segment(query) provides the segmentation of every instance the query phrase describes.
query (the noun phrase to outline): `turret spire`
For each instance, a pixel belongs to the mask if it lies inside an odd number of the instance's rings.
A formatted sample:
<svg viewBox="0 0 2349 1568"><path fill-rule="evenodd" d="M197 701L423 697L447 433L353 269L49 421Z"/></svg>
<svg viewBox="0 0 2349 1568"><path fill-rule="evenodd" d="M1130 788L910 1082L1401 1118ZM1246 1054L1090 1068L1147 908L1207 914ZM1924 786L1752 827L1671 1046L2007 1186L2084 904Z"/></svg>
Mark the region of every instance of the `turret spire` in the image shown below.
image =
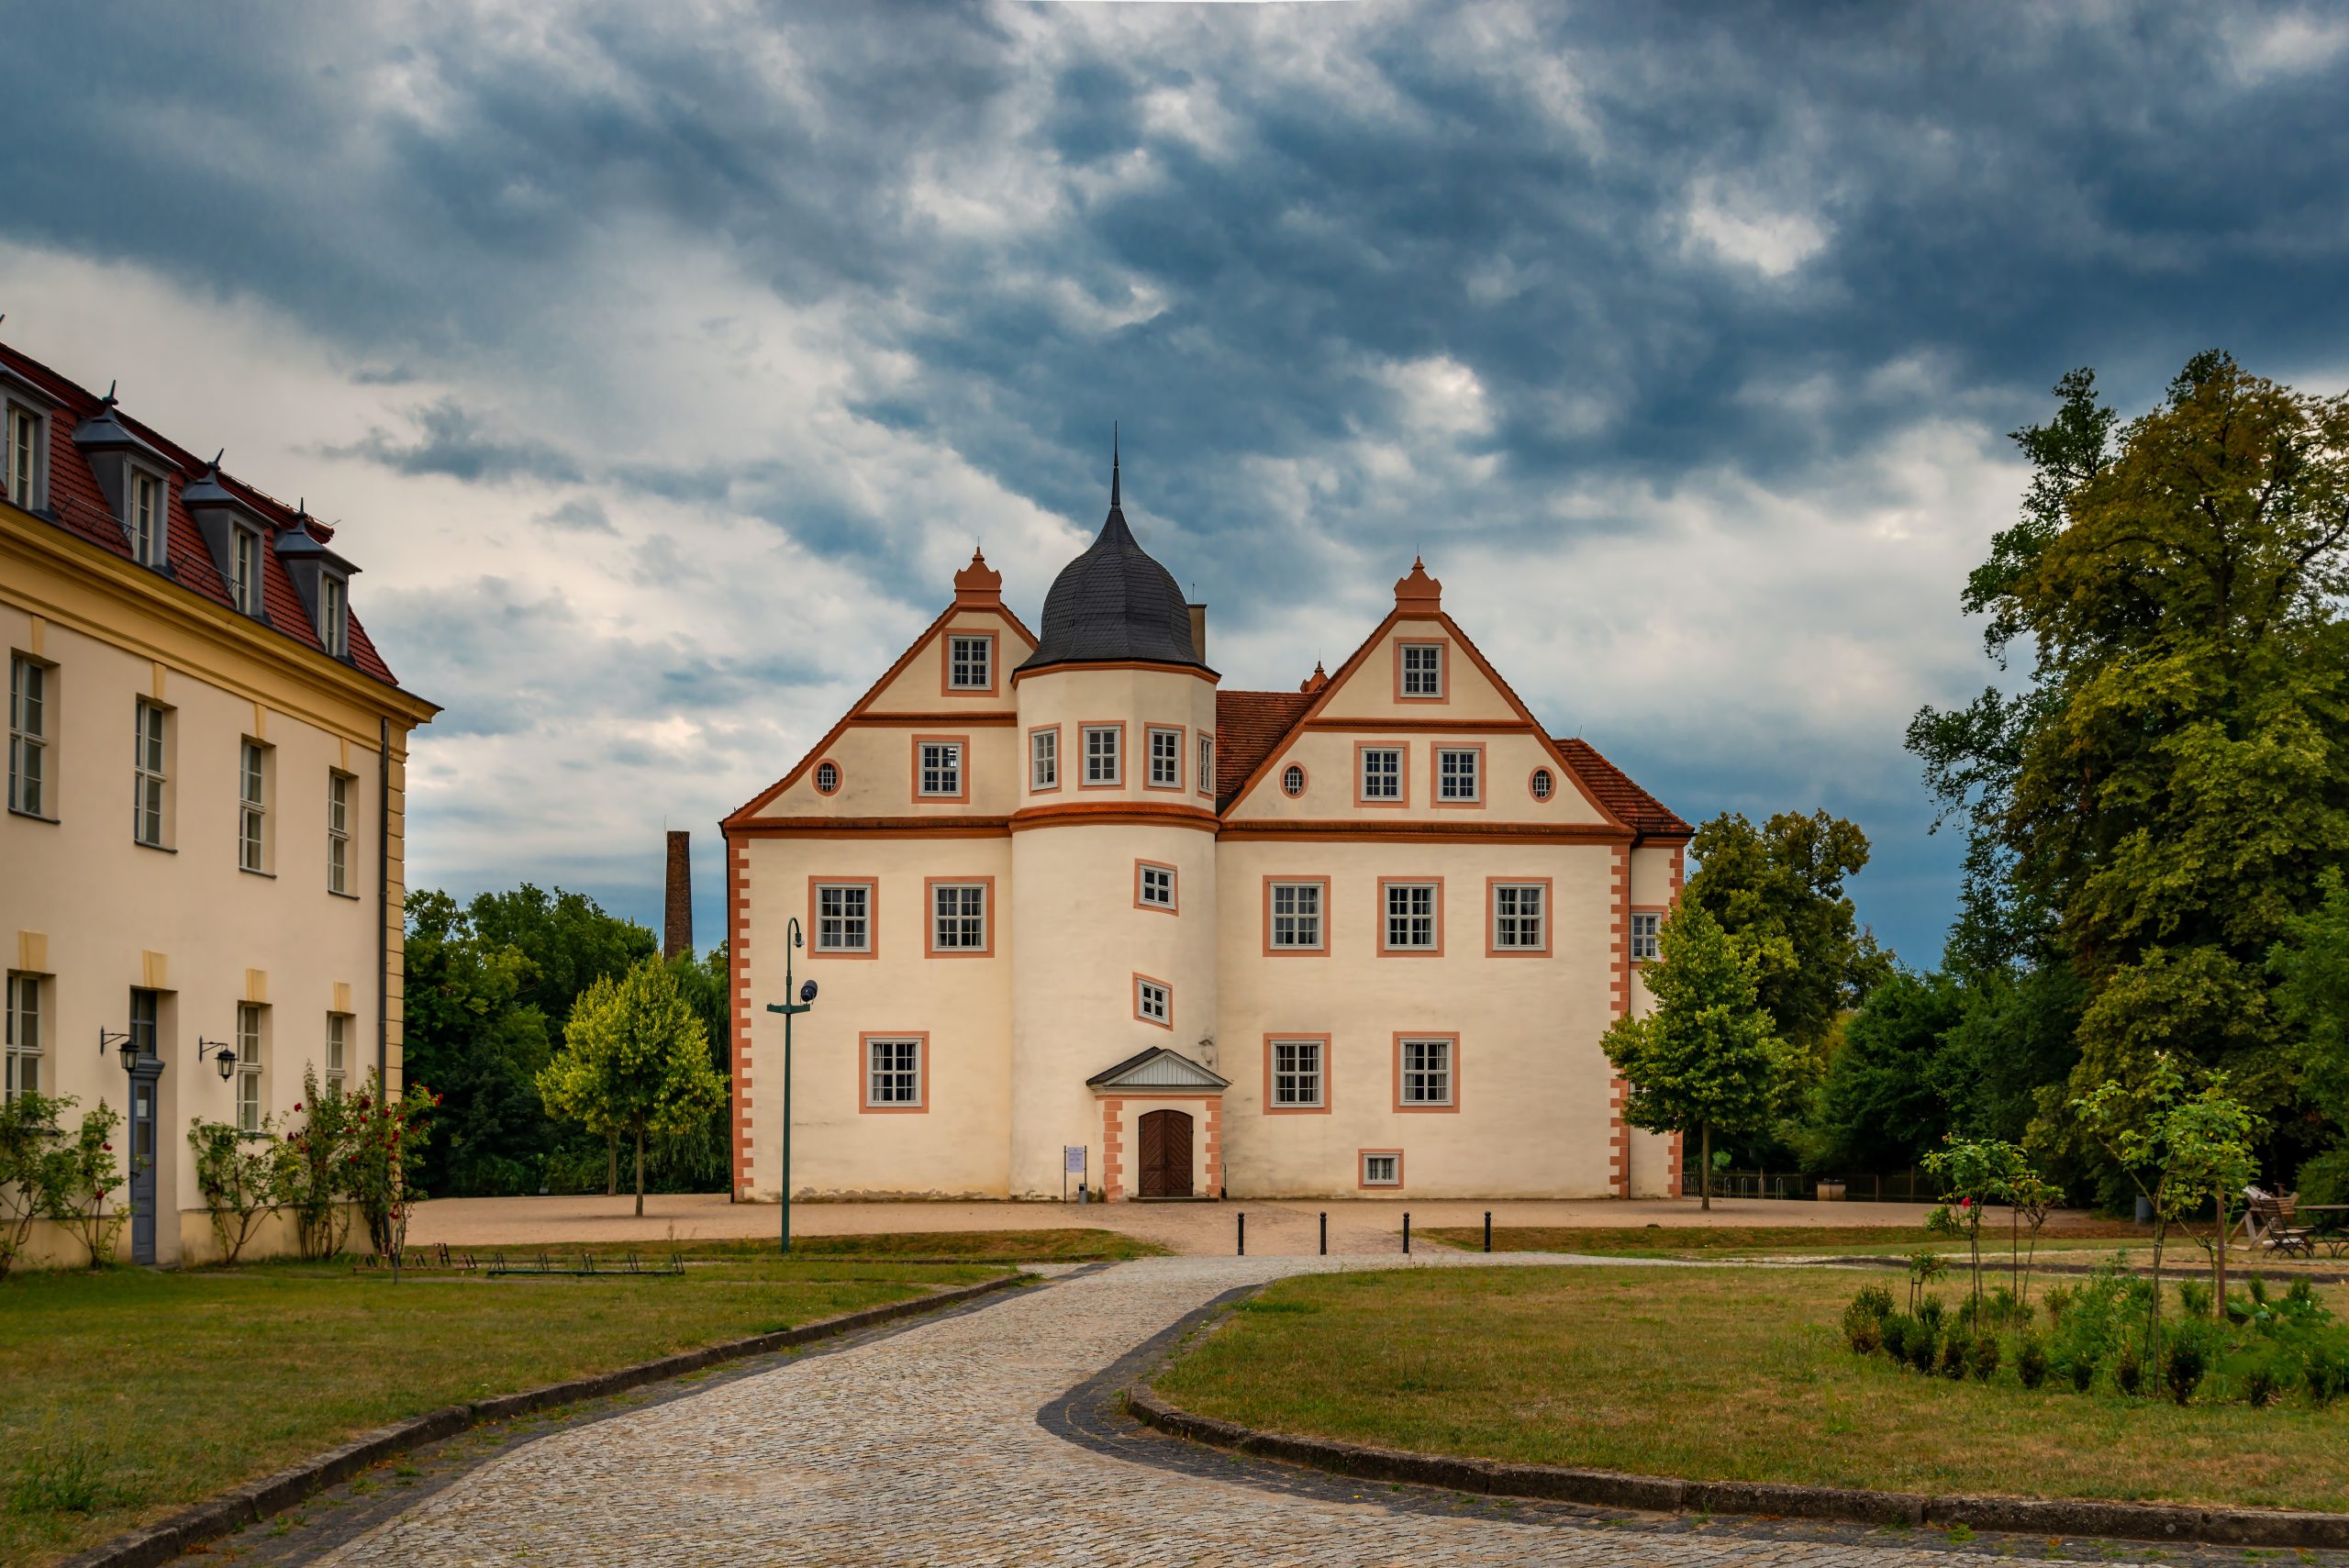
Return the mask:
<svg viewBox="0 0 2349 1568"><path fill-rule="evenodd" d="M1113 420L1113 446L1112 487L1110 504L1113 510L1120 508L1120 490L1118 422Z"/></svg>

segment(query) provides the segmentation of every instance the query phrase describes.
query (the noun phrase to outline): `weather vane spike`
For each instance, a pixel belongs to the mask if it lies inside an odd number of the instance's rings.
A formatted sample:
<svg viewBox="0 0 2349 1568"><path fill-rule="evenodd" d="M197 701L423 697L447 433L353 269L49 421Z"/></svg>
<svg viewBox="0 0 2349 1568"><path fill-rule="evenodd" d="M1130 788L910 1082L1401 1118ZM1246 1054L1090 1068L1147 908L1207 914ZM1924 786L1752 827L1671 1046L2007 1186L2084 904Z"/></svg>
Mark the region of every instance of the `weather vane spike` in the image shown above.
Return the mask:
<svg viewBox="0 0 2349 1568"><path fill-rule="evenodd" d="M1119 422L1113 419L1113 459L1111 506L1118 509L1120 506L1119 454Z"/></svg>
<svg viewBox="0 0 2349 1568"><path fill-rule="evenodd" d="M217 451L211 466L214 470L217 471L225 456L225 446Z"/></svg>
<svg viewBox="0 0 2349 1568"><path fill-rule="evenodd" d="M117 390L118 386L118 379L110 379L109 389L102 402L105 406L110 408L117 405L118 401L117 395Z"/></svg>

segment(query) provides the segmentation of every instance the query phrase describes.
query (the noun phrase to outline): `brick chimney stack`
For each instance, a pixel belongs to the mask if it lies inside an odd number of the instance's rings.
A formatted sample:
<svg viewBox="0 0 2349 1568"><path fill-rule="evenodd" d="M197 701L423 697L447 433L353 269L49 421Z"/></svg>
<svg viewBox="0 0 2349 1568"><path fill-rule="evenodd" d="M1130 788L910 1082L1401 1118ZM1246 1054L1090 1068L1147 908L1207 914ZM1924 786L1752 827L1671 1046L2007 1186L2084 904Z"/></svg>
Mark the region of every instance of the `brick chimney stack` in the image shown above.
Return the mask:
<svg viewBox="0 0 2349 1568"><path fill-rule="evenodd" d="M691 834L685 830L668 830L667 839L663 953L664 959L674 959L681 953L694 957L689 847Z"/></svg>

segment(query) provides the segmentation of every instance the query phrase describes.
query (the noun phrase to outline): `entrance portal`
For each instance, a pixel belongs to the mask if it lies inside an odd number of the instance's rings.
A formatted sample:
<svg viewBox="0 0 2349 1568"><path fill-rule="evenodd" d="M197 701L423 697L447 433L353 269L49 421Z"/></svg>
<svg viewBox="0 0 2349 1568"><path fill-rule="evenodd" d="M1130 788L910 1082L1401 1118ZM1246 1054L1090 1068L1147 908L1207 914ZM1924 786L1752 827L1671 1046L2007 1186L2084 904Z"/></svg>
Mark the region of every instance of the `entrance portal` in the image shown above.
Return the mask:
<svg viewBox="0 0 2349 1568"><path fill-rule="evenodd" d="M161 1063L149 1057L139 1066L152 1071L134 1071L130 1077L129 1161L128 1189L132 1262L144 1265L157 1262L158 1176L157 1164L158 1083Z"/></svg>
<svg viewBox="0 0 2349 1568"><path fill-rule="evenodd" d="M1141 1116L1138 1195L1142 1198L1186 1198L1193 1195L1193 1173L1192 1118L1185 1112L1163 1108Z"/></svg>

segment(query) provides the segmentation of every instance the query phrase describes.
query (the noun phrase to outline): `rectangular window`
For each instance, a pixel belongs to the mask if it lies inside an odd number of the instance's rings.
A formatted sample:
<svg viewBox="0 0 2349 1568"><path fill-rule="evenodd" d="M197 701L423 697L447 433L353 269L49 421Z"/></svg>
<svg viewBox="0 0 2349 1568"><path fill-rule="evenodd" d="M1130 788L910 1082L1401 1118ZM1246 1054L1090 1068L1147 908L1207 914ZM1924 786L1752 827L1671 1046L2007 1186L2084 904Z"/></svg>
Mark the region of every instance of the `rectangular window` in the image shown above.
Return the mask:
<svg viewBox="0 0 2349 1568"><path fill-rule="evenodd" d="M1275 1040L1270 1042L1272 1053L1270 1106L1274 1108L1320 1108L1324 1106L1324 1063L1325 1041L1319 1039Z"/></svg>
<svg viewBox="0 0 2349 1568"><path fill-rule="evenodd" d="M161 482L149 474L134 472L131 480L130 532L134 558L142 564L158 565L167 557Z"/></svg>
<svg viewBox="0 0 2349 1568"><path fill-rule="evenodd" d="M8 801L9 808L39 817L51 815L46 785L49 774L50 699L50 668L22 655L12 655L10 662Z"/></svg>
<svg viewBox="0 0 2349 1568"><path fill-rule="evenodd" d="M1491 887L1492 948L1497 951L1543 951L1547 950L1546 884L1495 883Z"/></svg>
<svg viewBox="0 0 2349 1568"><path fill-rule="evenodd" d="M818 884L816 889L816 948L818 952L868 953L872 951L871 913L873 887L868 883Z"/></svg>
<svg viewBox="0 0 2349 1568"><path fill-rule="evenodd" d="M1267 890L1267 950L1276 951L1325 951L1324 926L1327 883L1319 880L1271 882Z"/></svg>
<svg viewBox="0 0 2349 1568"><path fill-rule="evenodd" d="M240 745L239 794L239 868L249 872L266 872L266 841L267 814L265 762L267 747L247 739Z"/></svg>
<svg viewBox="0 0 2349 1568"><path fill-rule="evenodd" d="M994 688L992 667L993 636L957 636L950 638L949 685L951 690L990 691Z"/></svg>
<svg viewBox="0 0 2349 1568"><path fill-rule="evenodd" d="M985 954L989 950L987 896L989 889L987 884L931 883L931 952Z"/></svg>
<svg viewBox="0 0 2349 1568"><path fill-rule="evenodd" d="M1171 1029L1171 988L1166 983L1137 974L1134 978L1135 991L1135 1017L1141 1021Z"/></svg>
<svg viewBox="0 0 2349 1568"><path fill-rule="evenodd" d="M1085 757L1085 784L1089 786L1115 786L1122 782L1119 745L1122 732L1119 726L1087 726L1083 728Z"/></svg>
<svg viewBox="0 0 2349 1568"><path fill-rule="evenodd" d="M260 1132L264 1113L262 1107L262 1008L256 1004L239 1003L237 1015L236 1065L238 1126L246 1132Z"/></svg>
<svg viewBox="0 0 2349 1568"><path fill-rule="evenodd" d="M42 1093L44 1045L39 974L9 973L6 976L6 1098L11 1101L21 1094Z"/></svg>
<svg viewBox="0 0 2349 1568"><path fill-rule="evenodd" d="M1137 862L1137 881L1136 902L1139 906L1173 912L1176 909L1176 868L1158 862Z"/></svg>
<svg viewBox="0 0 2349 1568"><path fill-rule="evenodd" d="M1152 727L1147 730L1149 760L1148 784L1151 787L1174 789L1181 788L1183 737L1181 729Z"/></svg>
<svg viewBox="0 0 2349 1568"><path fill-rule="evenodd" d="M1438 751L1437 798L1441 802L1462 804L1481 801L1481 779L1480 767L1483 752L1479 748L1444 748Z"/></svg>
<svg viewBox="0 0 2349 1568"><path fill-rule="evenodd" d="M325 1086L328 1094L340 1095L344 1091L348 1076L348 1054L350 1015L330 1012L327 1016Z"/></svg>
<svg viewBox="0 0 2349 1568"><path fill-rule="evenodd" d="M1453 1104L1454 1040L1441 1038L1404 1039L1398 1041L1398 1105L1405 1106L1449 1106Z"/></svg>
<svg viewBox="0 0 2349 1568"><path fill-rule="evenodd" d="M1384 923L1382 951L1441 953L1440 905L1440 884L1433 882L1381 882Z"/></svg>
<svg viewBox="0 0 2349 1568"><path fill-rule="evenodd" d="M1360 798L1366 802L1400 802L1403 798L1403 751L1401 748L1364 746L1358 749L1360 763Z"/></svg>
<svg viewBox="0 0 2349 1568"><path fill-rule="evenodd" d="M248 529L232 528L232 556L231 592L233 606L248 616L259 614L262 588L262 560L259 536Z"/></svg>
<svg viewBox="0 0 2349 1568"><path fill-rule="evenodd" d="M1401 1185L1399 1151L1365 1151L1361 1154L1361 1184L1365 1187L1395 1187Z"/></svg>
<svg viewBox="0 0 2349 1568"><path fill-rule="evenodd" d="M5 473L1 473L9 499L27 511L38 508L41 503L39 489L42 454L42 417L18 406L6 406Z"/></svg>
<svg viewBox="0 0 2349 1568"><path fill-rule="evenodd" d="M139 1057L157 1056L159 1005L159 994L153 990L136 988L130 992L129 1032L134 1054Z"/></svg>
<svg viewBox="0 0 2349 1568"><path fill-rule="evenodd" d="M163 846L167 779L165 772L166 709L142 699L136 704L134 806L134 837L139 843L158 847Z"/></svg>
<svg viewBox="0 0 2349 1568"><path fill-rule="evenodd" d="M1030 731L1030 790L1038 792L1058 789L1058 749L1059 730L1057 727L1046 727Z"/></svg>
<svg viewBox="0 0 2349 1568"><path fill-rule="evenodd" d="M1212 795L1215 791L1216 775L1215 769L1215 740L1213 736L1202 734L1197 740L1197 792L1204 795Z"/></svg>
<svg viewBox="0 0 2349 1568"><path fill-rule="evenodd" d="M1631 960L1636 963L1660 960L1660 930L1664 917L1661 912L1633 912L1631 917Z"/></svg>
<svg viewBox="0 0 2349 1568"><path fill-rule="evenodd" d="M345 894L351 893L351 849L350 813L352 776L330 771L328 794L328 878L330 893Z"/></svg>
<svg viewBox="0 0 2349 1568"><path fill-rule="evenodd" d="M958 741L923 741L918 744L918 795L927 797L960 798L963 795L963 745Z"/></svg>
<svg viewBox="0 0 2349 1568"><path fill-rule="evenodd" d="M1401 695L1406 698L1439 699L1442 696L1443 645L1440 643L1408 642L1400 644L1401 672Z"/></svg>
<svg viewBox="0 0 2349 1568"><path fill-rule="evenodd" d="M866 1106L873 1108L905 1109L919 1108L923 1104L922 1071L925 1041L921 1037L896 1038L867 1037L865 1042L866 1062Z"/></svg>
<svg viewBox="0 0 2349 1568"><path fill-rule="evenodd" d="M320 639L325 651L337 658L346 657L348 650L347 587L341 579L329 575L322 575L319 587L321 612Z"/></svg>

